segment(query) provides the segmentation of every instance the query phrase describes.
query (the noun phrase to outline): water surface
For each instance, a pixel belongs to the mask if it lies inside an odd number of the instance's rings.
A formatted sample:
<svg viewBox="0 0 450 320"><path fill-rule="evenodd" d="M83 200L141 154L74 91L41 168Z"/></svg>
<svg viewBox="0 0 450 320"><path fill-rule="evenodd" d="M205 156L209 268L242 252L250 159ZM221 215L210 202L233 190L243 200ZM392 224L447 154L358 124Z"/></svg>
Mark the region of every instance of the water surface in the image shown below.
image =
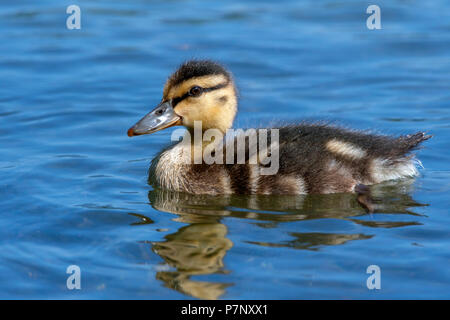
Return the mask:
<svg viewBox="0 0 450 320"><path fill-rule="evenodd" d="M376 1L382 11L382 31L366 29L366 1L225 1L151 1L137 0L118 3L103 0L66 2L45 0L0 3L0 298L16 298L223 299L350 299L449 298L450 219L449 215L450 63L450 13L448 1ZM283 121L323 119L358 129L369 129L388 134L405 134L423 130L435 135L419 153L424 166L418 179L380 185L373 188L377 210L368 215L351 194L272 197L226 197L194 196L158 190L147 184L147 171L151 158L170 141L171 130L129 140L125 130L159 102L164 81L179 63L192 57L217 59L233 70L240 92L240 108L235 127L249 127ZM82 9L82 30L66 30L66 6L77 3ZM82 270L82 290L66 289L66 268L74 263ZM367 290L367 266L378 265L382 273L382 290Z"/></svg>

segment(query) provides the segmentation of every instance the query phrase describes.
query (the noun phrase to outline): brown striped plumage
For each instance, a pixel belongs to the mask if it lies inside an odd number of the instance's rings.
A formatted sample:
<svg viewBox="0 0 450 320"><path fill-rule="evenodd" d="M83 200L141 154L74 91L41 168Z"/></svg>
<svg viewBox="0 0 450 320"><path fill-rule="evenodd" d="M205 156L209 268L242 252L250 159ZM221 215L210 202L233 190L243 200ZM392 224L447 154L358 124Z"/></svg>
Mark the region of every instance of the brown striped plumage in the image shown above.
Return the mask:
<svg viewBox="0 0 450 320"><path fill-rule="evenodd" d="M321 124L303 124L280 127L279 150L280 167L276 175L252 175L260 165L248 164L248 153L246 157L246 164L192 164L172 163L177 157L167 156L181 146L174 145L170 147L153 160L148 181L152 184L177 191L202 194L296 194L353 192L356 184L364 184L369 185L392 179L379 179L374 165L379 158L383 163L383 168L387 173L401 177L413 176L417 173L413 157L410 153L423 141L430 137L420 133L410 136L402 136L397 138L346 130L339 128ZM332 139L348 143L357 146L367 152L363 157L355 159L346 155L333 152L327 149L327 142ZM173 173L187 182L179 188L172 185L167 185L156 173L156 167L164 163L168 171L177 167L180 174Z"/></svg>
<svg viewBox="0 0 450 320"><path fill-rule="evenodd" d="M279 127L279 138L277 142L269 136L269 156L275 147L279 153L279 167L276 174L262 175L260 169L271 165L259 158L256 164L249 160L253 157L247 148L244 164L211 164L186 162L186 155L191 156L194 144L176 143L161 152L152 162L149 175L149 183L169 190L199 194L297 194L354 192L357 185L367 185L417 175L416 162L411 152L417 148L421 142L432 137L421 132L411 135L394 137L349 130L324 124L310 123ZM182 65L169 79L164 89L163 100L156 110L166 105L173 106L173 119L163 126L159 124L156 129L151 128L146 132L139 123L129 130L129 136L150 133L175 124L185 125L188 133L193 133L193 122L202 121L204 130L217 127L223 134L232 125L237 109L237 100L235 87L230 73L221 66L211 61L191 61ZM225 140L222 158L225 160L226 150L233 145L236 159L236 137L227 136ZM150 119L157 117L154 112L149 114ZM192 91L200 87L200 94Z"/></svg>

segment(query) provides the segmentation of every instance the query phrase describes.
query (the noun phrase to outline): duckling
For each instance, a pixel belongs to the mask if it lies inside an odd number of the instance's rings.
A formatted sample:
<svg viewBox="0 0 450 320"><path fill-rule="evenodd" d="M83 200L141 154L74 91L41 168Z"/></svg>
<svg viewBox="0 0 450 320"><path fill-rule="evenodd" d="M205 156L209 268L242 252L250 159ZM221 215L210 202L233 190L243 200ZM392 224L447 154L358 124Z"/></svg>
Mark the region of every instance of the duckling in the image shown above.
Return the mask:
<svg viewBox="0 0 450 320"><path fill-rule="evenodd" d="M182 141L173 144L159 153L152 162L149 172L149 183L157 187L174 191L196 194L281 194L344 193L349 192L364 193L368 185L376 184L385 181L417 176L418 172L416 165L420 164L412 152L418 148L420 143L432 137L423 132L397 137L393 137L346 129L323 123L304 123L270 128L270 134L263 128L248 133L229 134L236 114L238 105L237 90L231 73L220 64L209 60L192 60L184 63L168 79L164 87L162 100L156 108L145 116L127 131L129 136L148 134L170 127L180 125L187 129ZM195 149L199 147L203 150L220 145L224 148L214 148L215 158L220 160L213 163L200 159L195 154ZM192 139L198 123L201 123L201 133L205 135L210 128L223 134L222 138L206 139ZM243 161L237 161L239 140L244 136L246 143ZM251 141L256 141L257 146L265 149L265 157L262 152L251 153L248 145ZM262 171L276 161L276 172L268 174ZM267 138L269 146L261 144L260 137ZM276 159L267 160L272 153L277 154Z"/></svg>

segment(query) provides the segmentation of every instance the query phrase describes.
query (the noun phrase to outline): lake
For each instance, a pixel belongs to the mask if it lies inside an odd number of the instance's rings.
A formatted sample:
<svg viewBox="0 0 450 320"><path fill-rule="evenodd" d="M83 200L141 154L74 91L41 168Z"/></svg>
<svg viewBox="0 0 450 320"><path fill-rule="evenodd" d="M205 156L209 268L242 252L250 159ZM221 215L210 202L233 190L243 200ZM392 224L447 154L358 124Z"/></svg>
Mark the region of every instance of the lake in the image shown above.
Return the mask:
<svg viewBox="0 0 450 320"><path fill-rule="evenodd" d="M223 1L155 1L133 0L117 3L105 0L64 2L27 0L0 4L0 298L7 299L450 299L450 168L450 6L448 1L374 1L381 9L381 29L367 29L367 1ZM164 82L180 63L193 57L219 60L233 72L240 92L239 113L234 126L239 128L309 120L324 120L348 127L395 135L425 131L435 136L417 153L424 166L418 179L383 183L372 187L376 209L372 215L365 212L353 194L294 196L196 196L155 189L146 182L150 160L170 142L171 129L133 139L127 138L126 130L159 102ZM73 3L81 8L81 29L66 29L66 8ZM81 290L66 288L68 266L77 264L81 272ZM367 269L374 264L381 272L381 289L369 289Z"/></svg>

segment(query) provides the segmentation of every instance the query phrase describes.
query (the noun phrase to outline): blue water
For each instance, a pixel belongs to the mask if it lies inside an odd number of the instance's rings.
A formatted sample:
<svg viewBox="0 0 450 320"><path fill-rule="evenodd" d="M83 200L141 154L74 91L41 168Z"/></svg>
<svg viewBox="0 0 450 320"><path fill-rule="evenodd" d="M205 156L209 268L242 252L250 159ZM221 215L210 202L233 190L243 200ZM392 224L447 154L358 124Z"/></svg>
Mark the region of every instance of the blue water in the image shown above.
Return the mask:
<svg viewBox="0 0 450 320"><path fill-rule="evenodd" d="M450 197L450 5L448 1L273 1L121 1L30 1L0 1L0 298L118 299L305 299L316 298L351 299L450 298ZM234 74L240 91L240 108L236 128L304 119L326 119L357 129L372 129L385 134L405 134L423 130L435 135L418 154L425 168L418 179L373 187L378 210L368 215L356 202L354 195L336 195L297 197L197 197L153 190L147 183L147 169L153 156L169 142L171 130L131 139L125 135L128 128L160 101L163 83L180 62L193 57L216 59L228 66ZM365 10L370 3L380 5L382 30L367 30ZM77 3L81 9L81 30L66 29L66 6ZM77 264L81 270L81 290L66 289L66 267ZM381 270L381 290L369 290L366 285L368 265L378 265Z"/></svg>

